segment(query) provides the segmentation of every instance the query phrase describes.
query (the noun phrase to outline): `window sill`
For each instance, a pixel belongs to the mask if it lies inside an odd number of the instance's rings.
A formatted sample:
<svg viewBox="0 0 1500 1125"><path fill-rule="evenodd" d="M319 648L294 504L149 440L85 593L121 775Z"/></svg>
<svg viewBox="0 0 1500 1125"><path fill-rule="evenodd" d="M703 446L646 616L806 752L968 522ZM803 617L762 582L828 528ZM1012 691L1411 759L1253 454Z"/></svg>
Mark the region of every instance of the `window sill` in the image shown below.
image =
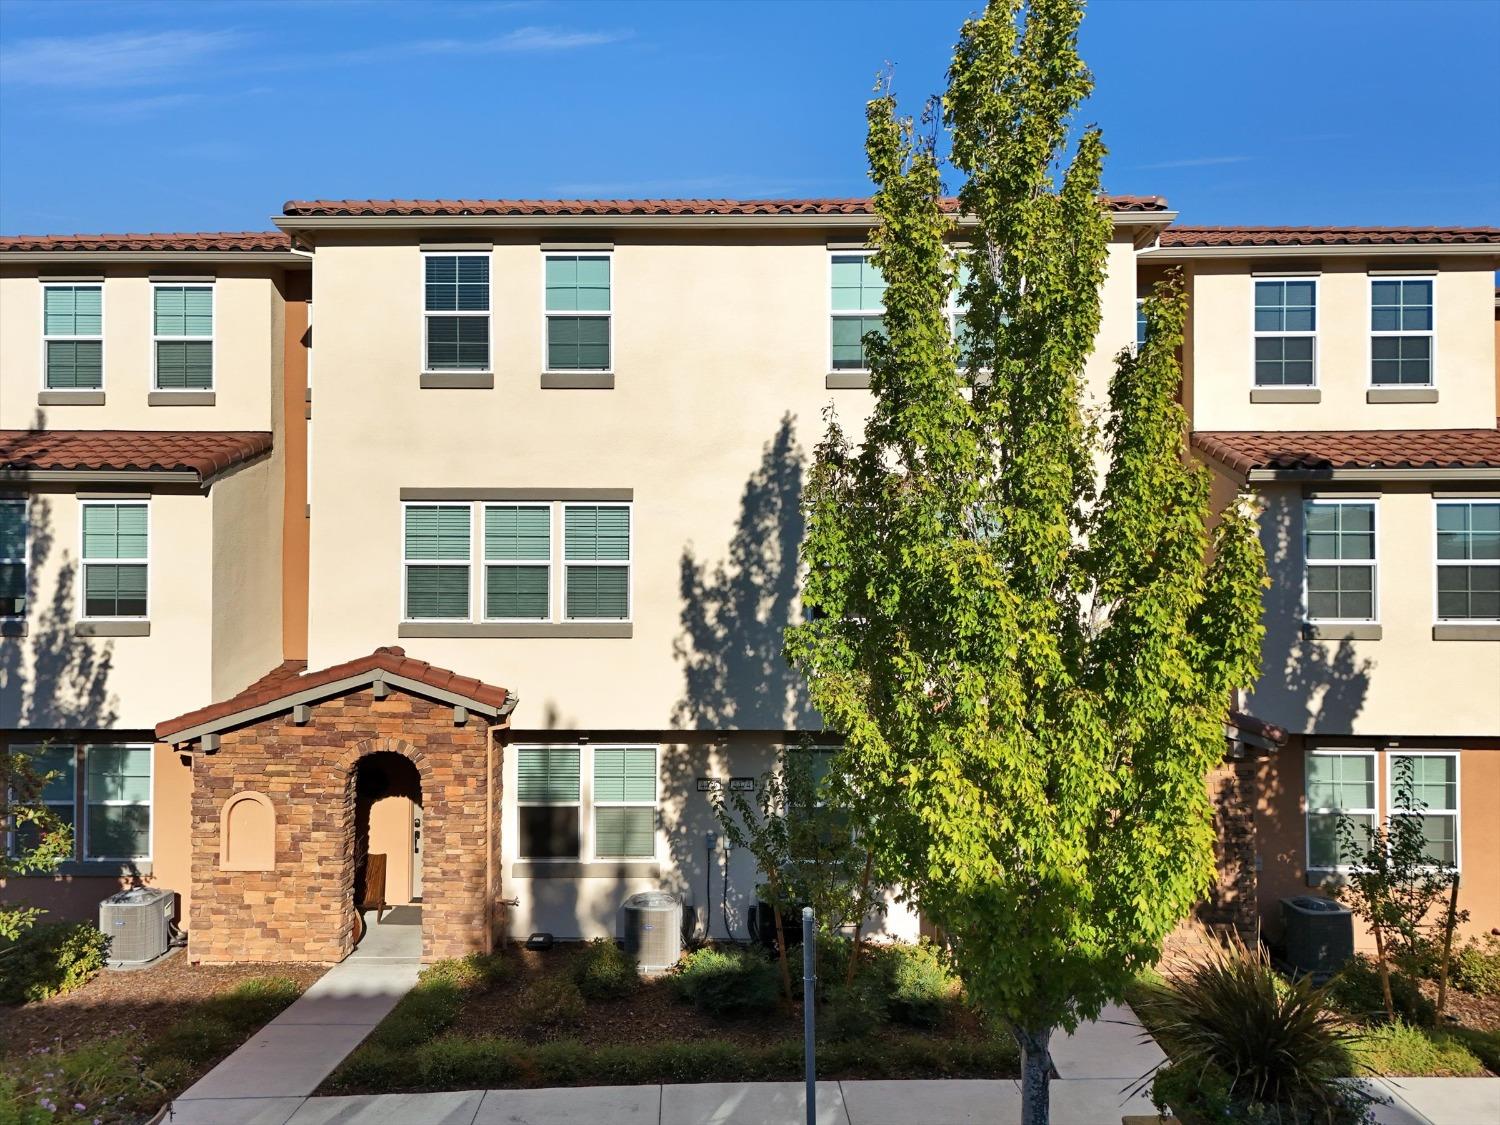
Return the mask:
<svg viewBox="0 0 1500 1125"><path fill-rule="evenodd" d="M1493 641L1500 640L1500 623L1468 622L1448 622L1433 625L1431 638L1436 641Z"/></svg>
<svg viewBox="0 0 1500 1125"><path fill-rule="evenodd" d="M834 372L827 374L825 380L825 389L868 389L870 385L870 375L866 372Z"/></svg>
<svg viewBox="0 0 1500 1125"><path fill-rule="evenodd" d="M1382 640L1383 628L1379 623L1319 623L1305 622L1303 626L1304 637L1312 640L1335 641L1366 640Z"/></svg>
<svg viewBox="0 0 1500 1125"><path fill-rule="evenodd" d="M1251 389L1249 400L1253 403L1293 403L1312 404L1321 402L1321 389L1314 387L1263 387Z"/></svg>
<svg viewBox="0 0 1500 1125"><path fill-rule="evenodd" d="M1427 387L1382 387L1368 389L1366 397L1367 403L1435 403L1439 401L1439 394L1437 388Z"/></svg>
<svg viewBox="0 0 1500 1125"><path fill-rule="evenodd" d="M587 862L563 861L518 861L513 863L510 874L512 878L547 879L606 879L637 878L658 879L661 873L660 864L653 860L620 860Z"/></svg>
<svg viewBox="0 0 1500 1125"><path fill-rule="evenodd" d="M398 625L398 638L565 638L612 639L633 637L633 624L629 622L539 622L403 622Z"/></svg>
<svg viewBox="0 0 1500 1125"><path fill-rule="evenodd" d="M104 405L106 401L105 392L101 390L43 390L38 393L37 402L39 406L72 405Z"/></svg>
<svg viewBox="0 0 1500 1125"><path fill-rule="evenodd" d="M191 391L152 391L148 393L148 406L213 406L216 402L216 392L211 390L195 390Z"/></svg>
<svg viewBox="0 0 1500 1125"><path fill-rule="evenodd" d="M423 389L494 389L494 372L422 372L420 376L419 386Z"/></svg>
<svg viewBox="0 0 1500 1125"><path fill-rule="evenodd" d="M22 618L13 620L0 620L0 637L24 637L28 635L28 622Z"/></svg>
<svg viewBox="0 0 1500 1125"><path fill-rule="evenodd" d="M142 637L150 635L150 622L146 620L101 620L97 621L79 621L74 623L73 632L75 636L86 637Z"/></svg>
<svg viewBox="0 0 1500 1125"><path fill-rule="evenodd" d="M611 372L543 372L540 377L540 385L542 389L615 389L615 375Z"/></svg>

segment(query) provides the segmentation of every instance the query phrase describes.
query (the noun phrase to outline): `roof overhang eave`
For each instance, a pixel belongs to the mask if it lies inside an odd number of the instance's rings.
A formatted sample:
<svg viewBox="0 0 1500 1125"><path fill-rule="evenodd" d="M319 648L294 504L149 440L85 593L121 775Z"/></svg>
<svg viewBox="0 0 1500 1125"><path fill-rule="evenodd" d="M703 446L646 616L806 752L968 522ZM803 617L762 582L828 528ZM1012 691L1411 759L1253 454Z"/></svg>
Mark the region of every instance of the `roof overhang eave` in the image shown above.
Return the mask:
<svg viewBox="0 0 1500 1125"><path fill-rule="evenodd" d="M274 264L303 267L309 266L307 257L289 250L285 251L161 251L141 250L117 251L54 249L43 251L0 251L0 266L12 264L108 263L131 262L154 263L233 263Z"/></svg>
<svg viewBox="0 0 1500 1125"><path fill-rule="evenodd" d="M193 470L166 470L42 469L0 470L0 482L8 483L113 484L187 484L206 487L224 471L249 462L239 462L206 477Z"/></svg>
<svg viewBox="0 0 1500 1125"><path fill-rule="evenodd" d="M1500 243L1379 243L1375 244L1354 244L1242 245L1185 247L1157 246L1142 252L1141 258L1157 262L1186 262L1203 259L1233 259L1283 257L1448 257L1453 256L1488 257L1500 262Z"/></svg>
<svg viewBox="0 0 1500 1125"><path fill-rule="evenodd" d="M1500 466L1478 467L1381 467L1359 468L1307 469L1252 468L1244 477L1250 483L1309 482L1361 482L1366 483L1500 481Z"/></svg>

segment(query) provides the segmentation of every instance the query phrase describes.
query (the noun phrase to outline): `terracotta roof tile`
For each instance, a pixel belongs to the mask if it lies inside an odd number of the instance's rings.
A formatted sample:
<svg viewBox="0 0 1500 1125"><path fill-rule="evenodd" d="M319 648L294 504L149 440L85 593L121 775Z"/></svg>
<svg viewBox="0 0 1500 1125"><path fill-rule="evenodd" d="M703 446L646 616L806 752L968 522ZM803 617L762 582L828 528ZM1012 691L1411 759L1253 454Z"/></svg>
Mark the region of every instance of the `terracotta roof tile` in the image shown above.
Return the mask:
<svg viewBox="0 0 1500 1125"><path fill-rule="evenodd" d="M1249 432L1197 431L1192 434L1192 447L1241 475L1256 470L1322 471L1349 469L1500 468L1500 428L1483 429Z"/></svg>
<svg viewBox="0 0 1500 1125"><path fill-rule="evenodd" d="M328 199L287 201L282 214L297 217L398 216L516 216L520 217L573 216L801 216L872 215L870 198L803 198L799 199L680 199L506 200L498 199L418 200ZM1118 212L1147 212L1167 210L1166 200L1156 196L1105 196L1111 210ZM957 208L957 200L949 197L944 204L950 210Z"/></svg>
<svg viewBox="0 0 1500 1125"><path fill-rule="evenodd" d="M114 430L0 430L0 473L15 474L39 471L129 471L196 472L201 483L233 466L268 452L272 446L272 433L254 431L136 431Z"/></svg>
<svg viewBox="0 0 1500 1125"><path fill-rule="evenodd" d="M305 661L285 662L235 696L157 724L155 734L158 739L169 742L174 735L268 705L310 689L369 674L378 670L458 695L488 707L500 709L510 696L506 689L478 681L406 656L403 648L392 646L375 649L373 653L312 673L305 672Z"/></svg>
<svg viewBox="0 0 1500 1125"><path fill-rule="evenodd" d="M1326 227L1314 226L1280 227L1225 226L1203 227L1177 226L1162 231L1160 243L1163 248L1198 247L1338 245L1379 245L1402 244L1424 245L1500 243L1500 227Z"/></svg>
<svg viewBox="0 0 1500 1125"><path fill-rule="evenodd" d="M140 251L178 252L287 251L291 248L290 236L278 231L255 232L146 233L45 235L0 236L0 253L49 251L99 252Z"/></svg>

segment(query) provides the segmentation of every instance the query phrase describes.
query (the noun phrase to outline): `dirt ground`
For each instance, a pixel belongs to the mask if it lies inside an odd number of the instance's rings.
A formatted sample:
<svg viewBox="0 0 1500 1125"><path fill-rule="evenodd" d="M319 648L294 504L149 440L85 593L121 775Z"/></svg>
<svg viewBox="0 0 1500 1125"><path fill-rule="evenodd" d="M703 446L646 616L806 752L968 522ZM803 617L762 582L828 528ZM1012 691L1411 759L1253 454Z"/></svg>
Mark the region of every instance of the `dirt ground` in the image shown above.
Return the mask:
<svg viewBox="0 0 1500 1125"><path fill-rule="evenodd" d="M198 966L190 964L181 949L148 968L129 971L103 971L73 993L15 1007L0 1006L0 1057L46 1046L67 1049L86 1041L121 1032L136 1032L147 1038L152 1032L184 1016L186 1007L207 999L247 978L276 976L294 979L304 989L327 971L327 966L287 963Z"/></svg>

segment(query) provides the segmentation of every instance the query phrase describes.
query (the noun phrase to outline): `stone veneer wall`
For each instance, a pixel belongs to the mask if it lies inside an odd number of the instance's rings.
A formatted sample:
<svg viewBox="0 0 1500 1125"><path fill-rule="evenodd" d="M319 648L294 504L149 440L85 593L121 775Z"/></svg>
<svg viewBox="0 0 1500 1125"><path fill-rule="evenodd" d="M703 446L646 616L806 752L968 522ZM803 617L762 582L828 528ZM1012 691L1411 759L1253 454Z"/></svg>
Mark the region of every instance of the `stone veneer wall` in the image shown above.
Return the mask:
<svg viewBox="0 0 1500 1125"><path fill-rule="evenodd" d="M353 885L354 765L364 755L385 751L400 753L415 762L422 784L424 849L423 961L491 950L495 939L500 872L500 743L490 755L486 721L472 714L465 726L454 726L454 708L391 688L387 699L377 701L369 688L311 705L310 722L295 726L287 713L223 734L216 753L195 753L192 807L192 867L194 883L189 926L189 958L196 962L273 961L336 962L351 952L354 932ZM220 813L227 799L246 789L267 795L276 814L275 868L269 871L220 870ZM487 857L493 881L486 883Z"/></svg>

